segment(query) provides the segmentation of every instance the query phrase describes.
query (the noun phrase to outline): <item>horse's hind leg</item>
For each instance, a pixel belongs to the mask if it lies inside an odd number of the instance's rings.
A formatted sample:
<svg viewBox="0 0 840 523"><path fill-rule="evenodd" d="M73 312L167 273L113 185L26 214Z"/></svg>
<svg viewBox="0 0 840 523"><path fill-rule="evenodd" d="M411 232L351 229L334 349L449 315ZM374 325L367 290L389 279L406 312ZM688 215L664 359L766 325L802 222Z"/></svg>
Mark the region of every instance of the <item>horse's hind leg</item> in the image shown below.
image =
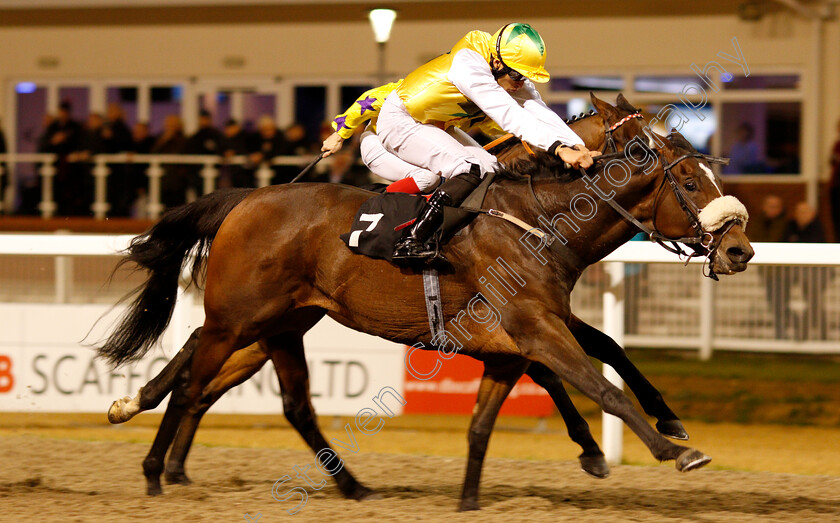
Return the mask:
<svg viewBox="0 0 840 523"><path fill-rule="evenodd" d="M656 428L662 434L678 440L687 440L689 437L678 417L666 404L660 392L654 387L628 358L624 349L615 342L611 337L573 316L569 328L577 341L587 354L613 367L626 383L636 396L643 409L648 415L657 418Z"/></svg>
<svg viewBox="0 0 840 523"><path fill-rule="evenodd" d="M584 452L578 457L583 471L597 478L606 478L609 474L610 470L603 453L591 434L589 425L580 414L568 395L560 378L543 365L538 363L534 363L529 366L527 373L535 382L546 390L554 401L566 425L570 438L580 446Z"/></svg>
<svg viewBox="0 0 840 523"><path fill-rule="evenodd" d="M285 333L265 340L275 367L281 389L285 416L316 455L328 448L332 456L339 456L329 445L318 427L310 398L308 369L304 355L302 334L294 333ZM361 500L372 497L375 492L361 484L344 465L332 476L343 495L350 499ZM321 462L328 467L336 458Z"/></svg>
<svg viewBox="0 0 840 523"><path fill-rule="evenodd" d="M234 334L231 328L226 328L212 321L209 315L204 325L189 373L189 383L185 392L185 405L178 430L171 450L169 459L175 463L184 463L201 417L212 404L212 396L205 393L206 388L221 370L226 360L239 348L243 348L255 340L242 340Z"/></svg>
<svg viewBox="0 0 840 523"><path fill-rule="evenodd" d="M194 424L188 424L181 422L182 428L178 429L179 433L184 430L184 436L181 441L191 442L205 412L230 389L244 382L261 369L268 360L268 355L259 344L253 344L237 351L227 360L219 373L204 390L202 395L206 400L206 409L199 411L193 415L197 418ZM191 483L185 472L185 463L189 450L189 446L181 452L171 452L166 464L164 476L168 484L187 484ZM187 383L185 379L179 392L181 396L185 397ZM190 429L193 434L186 434Z"/></svg>
<svg viewBox="0 0 840 523"><path fill-rule="evenodd" d="M479 510L478 497L481 473L490 435L500 408L512 388L526 369L527 362L518 361L502 367L491 367L485 364L485 371L480 384L475 412L468 433L468 439L469 447L467 469L462 492L459 511Z"/></svg>
<svg viewBox="0 0 840 523"><path fill-rule="evenodd" d="M186 404L185 388L189 377L189 358L183 362L170 383L172 394L151 448L143 463L144 475L146 479L148 495L158 495L162 493L160 477L164 467L164 459L166 452L175 436L182 418Z"/></svg>
<svg viewBox="0 0 840 523"><path fill-rule="evenodd" d="M175 356L167 364L162 371L145 385L139 389L135 398L127 397L114 401L108 411L108 419L110 423L117 424L126 422L141 412L156 408L167 394L173 389L173 384L182 368L190 362L192 355L198 343L201 326L192 333L188 340Z"/></svg>

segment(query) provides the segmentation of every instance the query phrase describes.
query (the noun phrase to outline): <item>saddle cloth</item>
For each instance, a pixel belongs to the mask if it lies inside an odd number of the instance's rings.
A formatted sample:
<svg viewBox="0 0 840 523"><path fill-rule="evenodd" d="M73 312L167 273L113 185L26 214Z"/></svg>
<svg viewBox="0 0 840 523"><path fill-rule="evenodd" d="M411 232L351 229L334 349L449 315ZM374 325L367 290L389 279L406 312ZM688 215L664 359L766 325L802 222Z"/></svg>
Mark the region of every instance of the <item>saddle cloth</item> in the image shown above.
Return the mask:
<svg viewBox="0 0 840 523"><path fill-rule="evenodd" d="M427 203L424 197L402 193L384 193L372 197L363 203L356 214L350 232L340 235L341 238L352 252L375 258L391 261L395 244L410 230L414 220L418 217Z"/></svg>

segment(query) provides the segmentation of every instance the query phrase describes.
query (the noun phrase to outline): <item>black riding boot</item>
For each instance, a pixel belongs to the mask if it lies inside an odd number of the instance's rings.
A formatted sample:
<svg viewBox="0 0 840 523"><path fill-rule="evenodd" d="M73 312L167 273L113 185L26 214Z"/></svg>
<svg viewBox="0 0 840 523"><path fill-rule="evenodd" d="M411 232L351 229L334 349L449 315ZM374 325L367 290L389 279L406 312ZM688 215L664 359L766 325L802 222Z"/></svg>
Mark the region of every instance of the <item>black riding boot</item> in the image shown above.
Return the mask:
<svg viewBox="0 0 840 523"><path fill-rule="evenodd" d="M427 242L443 223L444 207L448 206L452 207L460 205L466 198L481 182L480 167L474 164L468 173L453 177L446 181L432 194L425 209L412 228L408 236L396 244L393 256L394 260L423 260L435 257L442 262L446 262L446 258L435 249L428 247Z"/></svg>

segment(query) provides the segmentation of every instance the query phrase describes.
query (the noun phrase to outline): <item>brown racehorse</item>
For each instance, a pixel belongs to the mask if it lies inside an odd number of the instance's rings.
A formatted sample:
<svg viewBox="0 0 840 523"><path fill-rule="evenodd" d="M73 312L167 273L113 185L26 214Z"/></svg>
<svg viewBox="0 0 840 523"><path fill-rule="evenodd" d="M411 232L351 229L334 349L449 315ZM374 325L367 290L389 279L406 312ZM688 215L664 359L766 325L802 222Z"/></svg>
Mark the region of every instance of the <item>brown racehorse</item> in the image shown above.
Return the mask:
<svg viewBox="0 0 840 523"><path fill-rule="evenodd" d="M615 368L636 395L646 413L657 418L656 428L663 434L676 439L688 439L688 435L677 417L665 403L660 394L627 358L624 352L613 340L596 329L575 318L568 326L588 355L598 358ZM166 395L173 391L171 402L174 411L182 399L187 385L188 369L198 338L198 329L176 357L171 360L158 376L142 387L135 398L128 397L115 401L109 410L108 419L113 423L123 423L143 411L155 408ZM561 380L541 364L532 363L525 372L537 383L547 390L553 399L567 426L570 437L581 446L583 451L579 458L583 471L599 479L608 476L609 468L599 447L592 436L588 425L575 408L564 388ZM225 363L221 371L203 391L208 408L229 389L247 380L267 362L271 355L259 344L253 344L234 353ZM606 129L637 111L619 94L617 110L593 97L593 101L610 119L597 115L569 123L576 133L587 138L587 147L598 150L605 148ZM179 423L167 415L166 422L161 424L156 442L143 464L148 481L150 494L159 493L163 454L174 436ZM186 484L190 482L185 472L185 453L181 462L176 462L171 454L163 473L168 483ZM516 141L509 140L493 151L505 164L527 155L527 149ZM237 203L246 197L250 190L225 193L229 198ZM625 139L620 135L613 142L623 146Z"/></svg>
<svg viewBox="0 0 840 523"><path fill-rule="evenodd" d="M208 406L202 392L234 351L259 340L274 362L283 391L285 413L315 451L329 447L313 421L301 335L326 314L348 326L401 343L431 342L419 274L384 262L352 255L336 236L350 228L353 212L370 194L342 186L300 185L256 190L231 211L229 203L210 199L169 214L131 246L129 258L150 269L150 278L122 324L99 352L116 364L142 357L169 321L183 257L193 248L205 246L215 236L208 260L205 305L207 318L193 359L185 408L189 414L172 450L176 461L186 454L200 412ZM477 508L478 483L486 445L497 411L513 384L533 361L571 383L607 411L622 418L660 460L675 459L679 470L693 469L709 461L702 453L668 442L648 425L622 393L613 387L592 367L568 326L577 322L569 309L569 293L584 267L602 258L634 234L632 225L604 207L573 228L556 222L556 230L568 240L569 257L535 258L519 241L522 232L499 220L481 216L444 248L455 269L441 278L446 317L457 318L465 309L482 311L458 323L467 334L459 351L485 361L485 372L469 437L470 451L461 509ZM694 227L676 194L700 210L720 195L715 179L696 157L681 157L683 150L665 142L655 148L661 161L650 174L638 167L613 198L642 223L671 238L692 235ZM489 191L484 206L505 210L532 224L570 211L572 198L586 191L591 178L556 176L560 166L544 159L516 166L517 174L506 170ZM517 290L490 329L485 324L490 304L474 305L484 270L500 258L527 285ZM717 231L718 252L711 264L717 273L743 271L752 251L739 223ZM345 468L335 475L339 487L348 497L363 498L371 493ZM665 187L666 174L680 185L673 191ZM524 172L533 178L533 196L530 181L519 175Z"/></svg>

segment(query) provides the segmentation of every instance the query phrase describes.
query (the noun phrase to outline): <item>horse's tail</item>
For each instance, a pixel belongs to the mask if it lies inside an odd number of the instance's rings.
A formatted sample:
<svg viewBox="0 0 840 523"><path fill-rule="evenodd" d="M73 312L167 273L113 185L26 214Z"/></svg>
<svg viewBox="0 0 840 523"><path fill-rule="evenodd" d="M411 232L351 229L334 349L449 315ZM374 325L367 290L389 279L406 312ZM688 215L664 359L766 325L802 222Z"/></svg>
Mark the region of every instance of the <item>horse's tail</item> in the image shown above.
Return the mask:
<svg viewBox="0 0 840 523"><path fill-rule="evenodd" d="M169 324L177 296L178 282L182 267L189 253L193 252L195 257L191 271L193 281L197 280L212 241L225 218L253 189L234 189L213 192L190 204L176 208L168 212L144 234L134 238L120 263L133 262L147 271L149 275L146 281L131 294L138 294L121 319L117 328L97 350L99 356L105 359L115 367L142 358L155 343Z"/></svg>

